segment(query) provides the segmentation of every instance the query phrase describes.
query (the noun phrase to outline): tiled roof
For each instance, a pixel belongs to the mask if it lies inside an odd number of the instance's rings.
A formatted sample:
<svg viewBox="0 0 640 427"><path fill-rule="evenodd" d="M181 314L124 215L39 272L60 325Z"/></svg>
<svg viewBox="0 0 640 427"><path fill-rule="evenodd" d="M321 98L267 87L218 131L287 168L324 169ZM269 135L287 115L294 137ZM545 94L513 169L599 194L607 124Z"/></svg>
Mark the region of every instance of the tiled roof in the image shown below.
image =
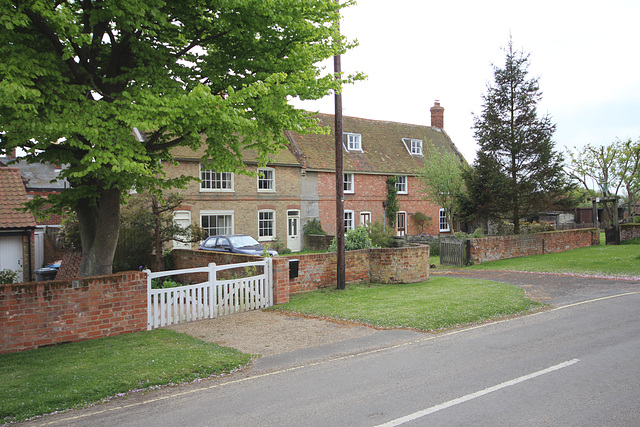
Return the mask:
<svg viewBox="0 0 640 427"><path fill-rule="evenodd" d="M371 120L344 116L343 121L343 133L355 133L361 135L362 146L363 152L343 150L344 156L344 172L411 174L415 172L423 166L423 156L410 154L402 138L422 140L424 148L430 140L438 148L442 147L454 152L464 161L462 156L446 133L442 130L433 127L386 121ZM309 134L304 136L293 133L287 133L293 147L298 150L306 159L307 168L311 170L335 170L335 156L334 115L324 114L317 114L320 126L331 128L331 133L324 135ZM425 157L430 154L425 152Z"/></svg>
<svg viewBox="0 0 640 427"><path fill-rule="evenodd" d="M275 154L271 155L272 161L268 164L275 165L299 165L299 163L292 153L285 147ZM204 155L205 149L203 146L197 152L187 147L180 146L172 149L171 151L174 156L179 159L187 159L194 160L199 159ZM257 154L255 150L245 150L243 153L245 163L257 163Z"/></svg>
<svg viewBox="0 0 640 427"><path fill-rule="evenodd" d="M0 229L5 229L28 228L37 226L33 215L29 212L25 212L15 209L23 207L23 204L27 201L27 197L24 185L18 169L7 167L0 167Z"/></svg>

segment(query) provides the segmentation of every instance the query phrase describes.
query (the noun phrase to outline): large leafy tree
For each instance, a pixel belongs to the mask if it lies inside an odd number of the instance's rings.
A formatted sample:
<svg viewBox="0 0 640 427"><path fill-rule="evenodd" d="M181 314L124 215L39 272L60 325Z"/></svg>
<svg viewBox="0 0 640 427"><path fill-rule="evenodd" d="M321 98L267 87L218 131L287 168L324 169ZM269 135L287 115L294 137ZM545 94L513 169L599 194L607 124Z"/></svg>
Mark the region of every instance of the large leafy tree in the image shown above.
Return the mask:
<svg viewBox="0 0 640 427"><path fill-rule="evenodd" d="M474 134L485 157L484 161L488 164L493 163L488 170L496 170L500 173L491 173L492 182L487 184L489 188L499 188L493 194L497 208L507 213L514 226L514 233L518 235L520 219L551 207L567 195L567 185L562 155L555 151L555 143L552 138L556 128L548 114L538 116L537 105L542 95L539 88L538 78L528 79L529 55L514 50L511 39L506 51L505 64L503 68L494 66L494 85L488 85L487 92L483 97L482 113L478 116L474 116Z"/></svg>
<svg viewBox="0 0 640 427"><path fill-rule="evenodd" d="M315 64L351 47L338 35L337 21L341 5L332 0L293 0L276 2L259 0L2 0L0 8L0 151L22 148L29 162L51 162L68 165L61 174L71 185L59 195L31 201L30 208L37 212L72 211L78 214L83 252L81 276L109 273L118 235L120 204L131 189L155 191L184 184L188 178L166 179L162 164L173 162L172 147L183 146L196 150L204 146L206 167L232 172L243 167L242 151L254 148L263 164L272 153L286 145L282 130L304 132L315 128L307 114L288 105L287 98L318 99L352 78L335 76Z"/></svg>

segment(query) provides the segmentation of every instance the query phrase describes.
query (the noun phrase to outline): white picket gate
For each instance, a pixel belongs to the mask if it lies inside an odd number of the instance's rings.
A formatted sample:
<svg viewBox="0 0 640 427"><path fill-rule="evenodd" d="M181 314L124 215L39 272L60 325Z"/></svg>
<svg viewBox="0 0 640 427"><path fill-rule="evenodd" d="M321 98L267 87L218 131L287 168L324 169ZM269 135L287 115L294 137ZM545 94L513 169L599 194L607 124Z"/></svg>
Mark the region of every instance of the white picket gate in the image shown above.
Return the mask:
<svg viewBox="0 0 640 427"><path fill-rule="evenodd" d="M272 266L271 257L260 261L239 264L219 265L212 263L205 267L157 272L146 270L147 276L148 302L147 308L148 314L148 330L168 325L216 317L222 315L264 308L273 305ZM166 289L152 289L152 279L169 276L181 275L208 272L208 278L207 282ZM263 266L263 273L249 277L227 280L217 280L217 272L229 269L259 267Z"/></svg>

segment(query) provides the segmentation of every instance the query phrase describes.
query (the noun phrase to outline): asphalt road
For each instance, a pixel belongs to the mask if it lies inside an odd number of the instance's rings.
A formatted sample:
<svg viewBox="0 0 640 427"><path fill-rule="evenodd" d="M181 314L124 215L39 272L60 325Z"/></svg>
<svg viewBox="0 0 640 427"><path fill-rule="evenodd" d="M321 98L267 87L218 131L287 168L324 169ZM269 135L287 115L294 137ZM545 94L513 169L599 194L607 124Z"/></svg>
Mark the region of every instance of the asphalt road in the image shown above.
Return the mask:
<svg viewBox="0 0 640 427"><path fill-rule="evenodd" d="M41 425L207 426L218 425L340 426L419 425L529 426L536 425L587 426L591 425L640 426L640 286L614 280L609 289L593 290L592 299L577 295L571 301L534 315L437 334L428 334L406 331L381 331L365 338L259 359L248 371L195 384L133 395L90 408L47 417L26 424Z"/></svg>

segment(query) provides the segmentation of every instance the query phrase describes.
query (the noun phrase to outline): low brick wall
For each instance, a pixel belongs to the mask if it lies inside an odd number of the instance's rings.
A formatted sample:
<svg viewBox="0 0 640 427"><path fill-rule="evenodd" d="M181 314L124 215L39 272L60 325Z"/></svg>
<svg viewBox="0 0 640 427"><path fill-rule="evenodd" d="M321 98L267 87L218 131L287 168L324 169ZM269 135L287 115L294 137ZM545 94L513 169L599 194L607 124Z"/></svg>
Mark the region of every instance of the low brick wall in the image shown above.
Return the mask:
<svg viewBox="0 0 640 427"><path fill-rule="evenodd" d="M147 288L145 275L141 272L123 272L117 274L60 281L35 282L0 286L0 353L14 352L58 344L146 330L147 326Z"/></svg>
<svg viewBox="0 0 640 427"><path fill-rule="evenodd" d="M525 235L495 236L474 239L470 239L471 258L474 264L496 260L550 253L562 252L583 247L599 245L599 229L582 229L548 232Z"/></svg>
<svg viewBox="0 0 640 427"><path fill-rule="evenodd" d="M640 238L640 224L636 223L629 224L622 224L619 226L620 234L620 241L631 240L636 238Z"/></svg>
<svg viewBox="0 0 640 427"><path fill-rule="evenodd" d="M382 283L413 283L427 280L429 276L429 246L416 246L410 247L347 251L345 255L345 280L346 284L371 282ZM336 253L320 253L318 254L295 254L273 258L274 304L288 303L290 295L335 286L337 282ZM210 263L223 264L247 262L257 259L251 256L182 249L172 251L176 269L206 266ZM298 277L289 278L289 262L293 259L298 260Z"/></svg>

